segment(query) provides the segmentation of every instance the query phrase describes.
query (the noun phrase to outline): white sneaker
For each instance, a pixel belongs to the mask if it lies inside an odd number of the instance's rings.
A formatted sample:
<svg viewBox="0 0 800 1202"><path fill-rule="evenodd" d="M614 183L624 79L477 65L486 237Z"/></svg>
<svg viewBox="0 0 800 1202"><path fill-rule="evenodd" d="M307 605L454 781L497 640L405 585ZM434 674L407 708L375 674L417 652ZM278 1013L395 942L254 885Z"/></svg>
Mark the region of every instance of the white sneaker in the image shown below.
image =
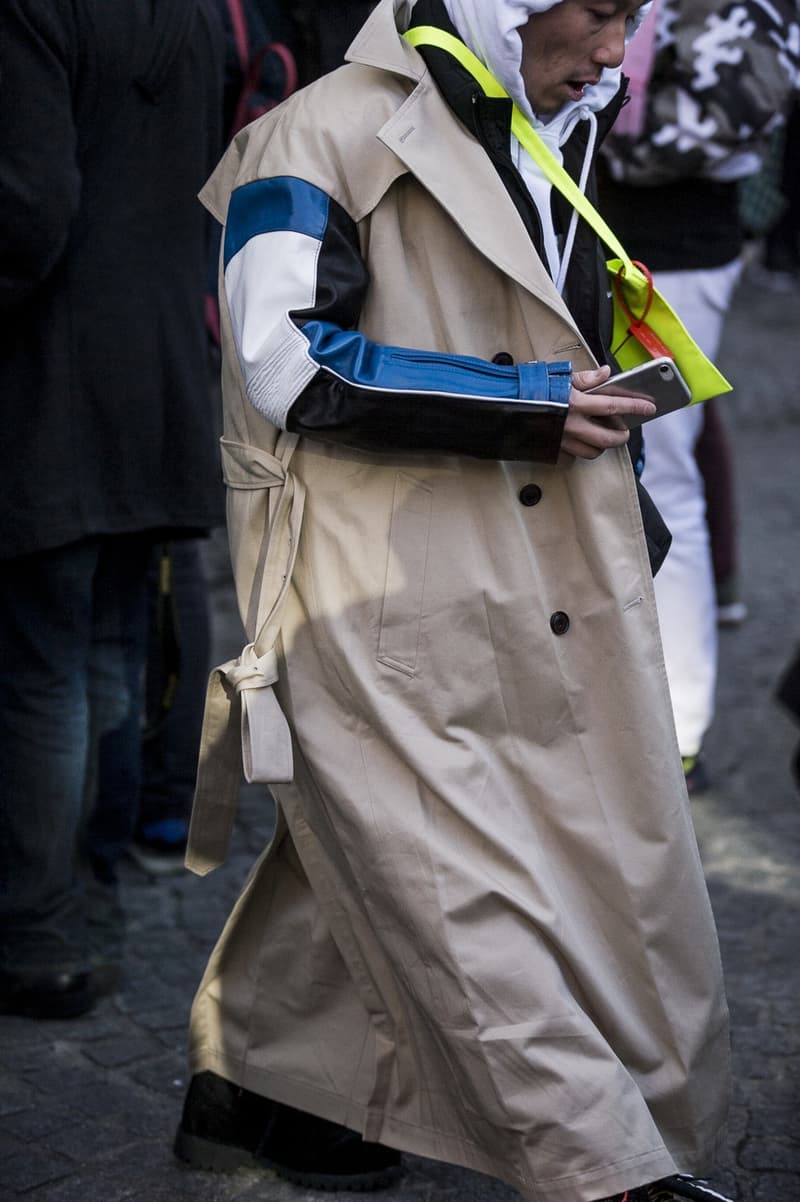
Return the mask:
<svg viewBox="0 0 800 1202"><path fill-rule="evenodd" d="M748 615L748 609L746 604L741 601L735 601L730 603L717 606L716 615L717 625L721 627L738 627L745 621Z"/></svg>

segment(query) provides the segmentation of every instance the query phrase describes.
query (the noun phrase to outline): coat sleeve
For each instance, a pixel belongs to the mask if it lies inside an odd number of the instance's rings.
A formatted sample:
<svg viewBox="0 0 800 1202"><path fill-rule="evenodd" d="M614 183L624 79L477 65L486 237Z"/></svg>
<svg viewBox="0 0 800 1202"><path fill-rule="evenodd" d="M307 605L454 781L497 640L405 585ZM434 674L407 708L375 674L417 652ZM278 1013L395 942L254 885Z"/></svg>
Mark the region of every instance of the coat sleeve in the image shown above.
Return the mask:
<svg viewBox="0 0 800 1202"><path fill-rule="evenodd" d="M71 65L67 34L56 14L62 6L45 5L27 0L5 0L0 7L0 311L8 311L32 295L57 264L66 246L70 225L79 203L80 187L71 86Z"/></svg>
<svg viewBox="0 0 800 1202"><path fill-rule="evenodd" d="M318 439L373 451L410 450L463 454L477 457L554 462L558 456L570 392L571 366L568 362L500 365L477 358L378 344L356 330L370 279L360 251L357 227L341 206L320 189L296 177L285 176L251 181L232 192L224 235L224 284L234 341L250 401L273 425Z"/></svg>

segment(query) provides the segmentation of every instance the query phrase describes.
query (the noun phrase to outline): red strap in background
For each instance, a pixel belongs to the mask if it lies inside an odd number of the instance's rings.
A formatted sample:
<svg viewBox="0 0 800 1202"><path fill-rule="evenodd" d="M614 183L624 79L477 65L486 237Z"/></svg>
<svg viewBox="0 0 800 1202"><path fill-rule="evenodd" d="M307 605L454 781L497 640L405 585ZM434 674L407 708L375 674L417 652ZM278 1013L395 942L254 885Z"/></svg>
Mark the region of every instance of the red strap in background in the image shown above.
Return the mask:
<svg viewBox="0 0 800 1202"><path fill-rule="evenodd" d="M294 54L287 46L279 42L271 43L270 49L281 59L284 66L286 79L282 99L286 99L297 89L299 80L297 65Z"/></svg>

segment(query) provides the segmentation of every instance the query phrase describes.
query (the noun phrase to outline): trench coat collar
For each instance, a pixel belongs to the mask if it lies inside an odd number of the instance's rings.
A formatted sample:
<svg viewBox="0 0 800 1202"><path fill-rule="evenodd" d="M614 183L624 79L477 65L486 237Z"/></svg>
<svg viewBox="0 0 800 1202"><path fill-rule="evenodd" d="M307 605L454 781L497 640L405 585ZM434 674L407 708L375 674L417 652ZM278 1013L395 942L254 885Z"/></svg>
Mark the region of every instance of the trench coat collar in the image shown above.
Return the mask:
<svg viewBox="0 0 800 1202"><path fill-rule="evenodd" d="M511 278L558 313L577 331L573 318L546 271L517 210L502 181L478 140L465 128L443 99L421 55L397 33L409 23L412 6L407 0L382 0L348 49L347 60L404 76L417 85L402 105L377 133L377 137L408 169L451 217L473 245Z"/></svg>

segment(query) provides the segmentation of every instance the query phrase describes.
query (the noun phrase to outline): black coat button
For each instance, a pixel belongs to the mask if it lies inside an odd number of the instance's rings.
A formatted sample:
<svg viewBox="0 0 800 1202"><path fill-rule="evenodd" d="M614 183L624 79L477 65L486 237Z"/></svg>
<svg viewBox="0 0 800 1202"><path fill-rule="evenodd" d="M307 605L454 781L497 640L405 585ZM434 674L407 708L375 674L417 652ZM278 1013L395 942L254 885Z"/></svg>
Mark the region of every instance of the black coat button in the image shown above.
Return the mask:
<svg viewBox="0 0 800 1202"><path fill-rule="evenodd" d="M519 500L525 506L535 506L542 498L542 490L539 485L531 483L522 487L519 492Z"/></svg>
<svg viewBox="0 0 800 1202"><path fill-rule="evenodd" d="M511 354L507 352L498 352L493 358L492 362L497 365L509 366L514 365L514 360Z"/></svg>
<svg viewBox="0 0 800 1202"><path fill-rule="evenodd" d="M557 611L550 616L550 626L553 633L559 636L564 635L568 630L570 626L570 620L568 615L562 611Z"/></svg>

